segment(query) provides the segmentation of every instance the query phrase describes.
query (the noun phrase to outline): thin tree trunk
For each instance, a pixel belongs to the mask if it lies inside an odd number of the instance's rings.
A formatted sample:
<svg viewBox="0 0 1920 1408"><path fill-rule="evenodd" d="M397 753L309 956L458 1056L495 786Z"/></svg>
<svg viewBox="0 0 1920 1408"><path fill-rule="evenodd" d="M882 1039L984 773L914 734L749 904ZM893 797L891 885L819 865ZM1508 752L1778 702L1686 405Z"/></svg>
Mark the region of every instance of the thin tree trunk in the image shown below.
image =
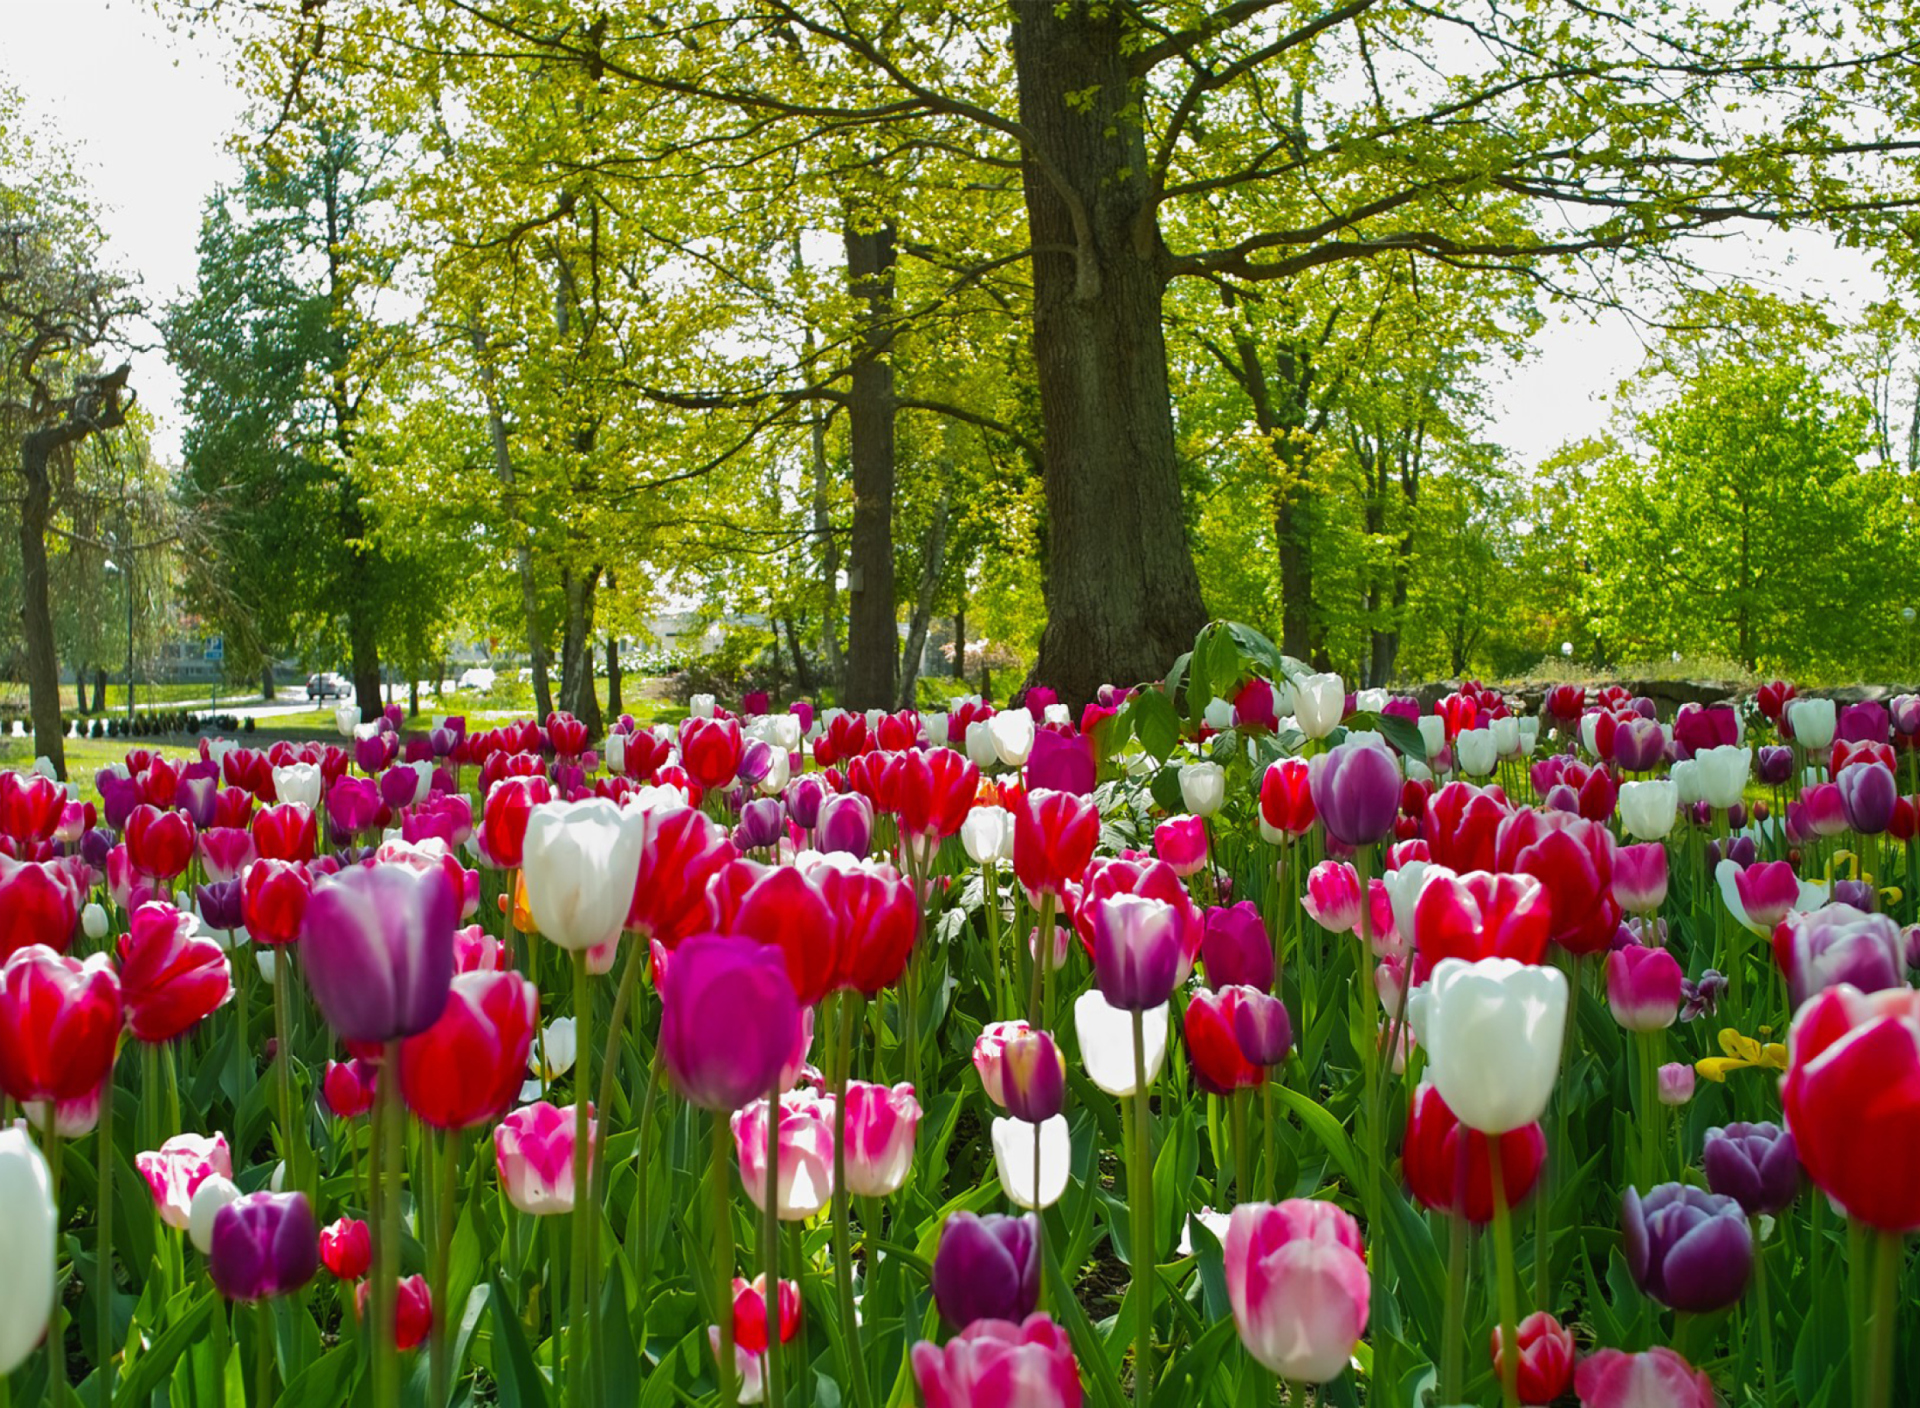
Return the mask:
<svg viewBox="0 0 1920 1408"><path fill-rule="evenodd" d="M610 717L616 718L624 712L623 689L623 669L620 658L617 638L610 634L606 639L606 669L608 684L608 699L607 712Z"/></svg>
<svg viewBox="0 0 1920 1408"><path fill-rule="evenodd" d="M270 659L262 666L261 683L261 691L263 700L270 702L276 698L276 683L273 663Z"/></svg>
<svg viewBox="0 0 1920 1408"><path fill-rule="evenodd" d="M796 688L803 694L811 694L817 686L811 665L802 647L798 629L792 615L783 616L781 623L785 633L789 652L793 661Z"/></svg>
<svg viewBox="0 0 1920 1408"><path fill-rule="evenodd" d="M1049 533L1045 583L1048 617L1033 678L1058 689L1069 704L1085 704L1104 683L1133 684L1162 675L1208 619L1187 537L1173 425L1161 302L1170 262L1157 226L1136 81L1129 67L1129 46L1139 38L1129 5L1022 5L1012 31L1020 118L1032 140L1022 169L1033 254L1035 367L1045 435L1045 483Z"/></svg>
<svg viewBox="0 0 1920 1408"><path fill-rule="evenodd" d="M916 689L933 609L934 599L944 568L953 497L953 478L950 464L941 465L941 495L930 523L923 549L922 567L906 642L902 657L900 707L909 710L916 706Z"/></svg>
<svg viewBox="0 0 1920 1408"><path fill-rule="evenodd" d="M487 355L485 336L476 323L469 331L474 350L478 378L487 409L489 435L496 477L502 486L503 514L516 534L515 555L537 718L544 720L553 710L549 656L532 561L530 528L521 521L514 463L496 373Z"/></svg>
<svg viewBox="0 0 1920 1408"><path fill-rule="evenodd" d="M59 779L66 779L64 736L58 665L49 590L49 566L45 538L51 515L51 482L48 458L65 443L54 430L29 434L22 443L22 466L27 485L20 509L20 539L22 578L22 627L26 648L30 711L36 752L49 758Z"/></svg>
<svg viewBox="0 0 1920 1408"><path fill-rule="evenodd" d="M954 679L965 680L966 626L965 606L963 600L956 608L954 615L953 655L950 674Z"/></svg>
<svg viewBox="0 0 1920 1408"><path fill-rule="evenodd" d="M106 707L106 695L107 673L105 667L96 666L94 671L92 713L96 715L104 714Z"/></svg>
<svg viewBox="0 0 1920 1408"><path fill-rule="evenodd" d="M891 322L895 257L892 225L862 231L849 223L844 236L851 292L862 301L860 351L851 371L848 396L852 479L854 501L850 551L850 605L844 705L850 709L887 708L894 698L895 663L898 646L892 532L895 467L895 412Z"/></svg>
<svg viewBox="0 0 1920 1408"><path fill-rule="evenodd" d="M603 722L595 685L594 654L592 634L593 609L602 569L596 565L579 574L563 571L566 614L563 632L561 706L586 726L589 737L599 737Z"/></svg>

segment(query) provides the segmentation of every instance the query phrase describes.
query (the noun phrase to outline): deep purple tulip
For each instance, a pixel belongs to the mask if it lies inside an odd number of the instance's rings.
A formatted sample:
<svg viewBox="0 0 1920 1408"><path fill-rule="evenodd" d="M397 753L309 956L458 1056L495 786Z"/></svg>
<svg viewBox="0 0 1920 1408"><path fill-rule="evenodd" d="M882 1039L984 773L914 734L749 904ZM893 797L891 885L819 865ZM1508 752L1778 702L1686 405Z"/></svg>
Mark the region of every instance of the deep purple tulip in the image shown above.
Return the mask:
<svg viewBox="0 0 1920 1408"><path fill-rule="evenodd" d="M1656 720L1638 715L1616 726L1613 743L1613 760L1625 772L1644 772L1653 770L1660 763L1666 742L1665 734Z"/></svg>
<svg viewBox="0 0 1920 1408"><path fill-rule="evenodd" d="M1833 883L1831 899L1836 904L1842 904L1867 912L1874 912L1877 908L1877 891L1869 880L1836 879Z"/></svg>
<svg viewBox="0 0 1920 1408"><path fill-rule="evenodd" d="M461 734L450 727L436 726L429 732L427 741L430 753L436 759L446 758L457 749L461 741Z"/></svg>
<svg viewBox="0 0 1920 1408"><path fill-rule="evenodd" d="M1252 1064L1264 1067L1274 1066L1284 1061L1293 1044L1293 1034L1289 1013L1280 998L1262 992L1244 993L1234 1013L1234 1036L1243 1056Z"/></svg>
<svg viewBox="0 0 1920 1408"><path fill-rule="evenodd" d="M1391 753L1364 743L1348 742L1312 759L1308 783L1315 808L1329 835L1343 845L1355 848L1376 843L1391 832L1401 797L1401 776Z"/></svg>
<svg viewBox="0 0 1920 1408"><path fill-rule="evenodd" d="M328 820L331 828L350 837L369 830L377 824L382 806L381 787L372 780L342 773L328 789L326 796Z"/></svg>
<svg viewBox="0 0 1920 1408"><path fill-rule="evenodd" d="M1839 710L1834 736L1835 742L1855 742L1862 741L1885 743L1889 738L1889 714L1887 708L1879 702L1869 700L1845 706Z"/></svg>
<svg viewBox="0 0 1920 1408"><path fill-rule="evenodd" d="M195 886L195 896L202 923L211 929L229 931L239 928L243 924L242 881L237 879L212 882Z"/></svg>
<svg viewBox="0 0 1920 1408"><path fill-rule="evenodd" d="M1877 835L1885 832L1892 818L1897 799L1897 786L1891 769L1878 762L1859 762L1843 768L1836 779L1849 827L1863 835Z"/></svg>
<svg viewBox="0 0 1920 1408"><path fill-rule="evenodd" d="M780 948L743 938L699 934L679 946L672 955L665 980L659 1046L668 1071L682 1095L692 1103L715 1111L734 1111L765 1095L793 1056L801 1034L799 1005Z"/></svg>
<svg viewBox="0 0 1920 1408"><path fill-rule="evenodd" d="M355 764L363 774L373 777L385 770L399 753L399 736L388 728L383 727L365 736L356 736L354 747Z"/></svg>
<svg viewBox="0 0 1920 1408"><path fill-rule="evenodd" d="M292 1293L306 1285L318 1269L318 1231L309 1202L303 1193L277 1194L263 1191L241 1196L220 1209L214 1218L208 1257L209 1274L216 1288L230 1300L250 1302Z"/></svg>
<svg viewBox="0 0 1920 1408"><path fill-rule="evenodd" d="M1749 1217L1781 1214L1794 1200L1799 1190L1801 1168L1793 1135L1772 1122L1756 1123L1740 1122L1707 1130L1702 1163L1710 1191L1736 1200Z"/></svg>
<svg viewBox="0 0 1920 1408"><path fill-rule="evenodd" d="M324 1018L339 1036L353 1042L382 1042L415 1035L433 1024L444 1009L454 970L454 935L463 899L440 866L391 862L351 867L316 884L305 911L300 948L308 984Z"/></svg>
<svg viewBox="0 0 1920 1408"><path fill-rule="evenodd" d="M1275 976L1273 953L1263 920L1253 901L1245 901L1206 910L1201 955L1209 984L1216 989L1233 984L1271 991Z"/></svg>
<svg viewBox="0 0 1920 1408"><path fill-rule="evenodd" d="M1894 733L1902 737L1912 737L1920 732L1920 695L1907 694L1894 697L1889 706L1889 718Z"/></svg>
<svg viewBox="0 0 1920 1408"><path fill-rule="evenodd" d="M119 842L119 835L109 827L97 826L82 834L79 850L81 858L94 870L104 872L107 866L109 854Z"/></svg>
<svg viewBox="0 0 1920 1408"><path fill-rule="evenodd" d="M932 1294L943 1318L958 1331L982 1320L1001 1320L1019 1323L1034 1311L1038 1300L1040 1268L1040 1231L1035 1214L978 1216L965 1211L953 1213L945 1223L931 1269Z"/></svg>
<svg viewBox="0 0 1920 1408"><path fill-rule="evenodd" d="M185 811L197 830L202 830L211 825L217 816L218 794L221 783L219 766L211 762L199 762L191 765L183 770L176 784L174 805Z"/></svg>
<svg viewBox="0 0 1920 1408"><path fill-rule="evenodd" d="M1096 984L1108 1004L1119 1009L1145 1012L1167 1001L1177 981L1182 958L1180 914L1171 904L1139 894L1116 894L1092 901L1093 956Z"/></svg>
<svg viewBox="0 0 1920 1408"><path fill-rule="evenodd" d="M1062 733L1044 729L1036 733L1025 771L1026 785L1032 790L1049 790L1065 792L1080 796L1090 796L1097 781L1097 768L1092 739L1087 735Z"/></svg>
<svg viewBox="0 0 1920 1408"><path fill-rule="evenodd" d="M740 820L734 831L733 844L742 852L773 847L778 844L785 830L785 809L779 800L772 798L761 798L746 802L740 809Z"/></svg>
<svg viewBox="0 0 1920 1408"><path fill-rule="evenodd" d="M1549 789L1542 801L1542 806L1544 810L1577 815L1579 808L1579 796L1570 785L1563 782L1556 784Z"/></svg>
<svg viewBox="0 0 1920 1408"><path fill-rule="evenodd" d="M1622 1196L1623 1245L1630 1271L1644 1294L1676 1310L1699 1313L1723 1308L1741 1297L1751 1273L1753 1250L1751 1232L1744 1211L1735 1199L1674 1182L1656 1186L1644 1198L1632 1187Z"/></svg>
<svg viewBox="0 0 1920 1408"><path fill-rule="evenodd" d="M1793 767L1793 751L1791 747L1779 745L1766 745L1757 750L1755 777L1758 782L1771 786L1783 785L1791 778Z"/></svg>
<svg viewBox="0 0 1920 1408"><path fill-rule="evenodd" d="M823 802L831 793L829 786L818 774L795 776L786 788L784 798L789 816L794 825L805 831L811 831L816 827Z"/></svg>
<svg viewBox="0 0 1920 1408"><path fill-rule="evenodd" d="M754 787L767 777L773 766L774 751L772 746L763 740L756 739L746 743L742 751L741 759L735 774L735 780L743 786Z"/></svg>
<svg viewBox="0 0 1920 1408"><path fill-rule="evenodd" d="M378 778L378 790L381 802L390 809L395 811L413 804L420 790L420 776L410 765L400 765L388 769Z"/></svg>
<svg viewBox="0 0 1920 1408"><path fill-rule="evenodd" d="M841 852L864 858L870 849L874 824L873 806L865 796L855 793L829 795L820 805L814 840L819 850L830 853Z"/></svg>
<svg viewBox="0 0 1920 1408"><path fill-rule="evenodd" d="M1065 1094L1065 1058L1048 1032L1028 1029L1008 1037L1001 1048L1000 1063L1001 1090L1009 1116L1030 1124L1040 1124L1062 1112Z"/></svg>
<svg viewBox="0 0 1920 1408"><path fill-rule="evenodd" d="M1833 903L1813 912L1792 914L1772 935L1775 955L1787 978L1791 1004L1795 1010L1810 997L1842 982L1867 993L1902 986L1903 943L1900 928L1890 916L1862 911L1844 903Z"/></svg>

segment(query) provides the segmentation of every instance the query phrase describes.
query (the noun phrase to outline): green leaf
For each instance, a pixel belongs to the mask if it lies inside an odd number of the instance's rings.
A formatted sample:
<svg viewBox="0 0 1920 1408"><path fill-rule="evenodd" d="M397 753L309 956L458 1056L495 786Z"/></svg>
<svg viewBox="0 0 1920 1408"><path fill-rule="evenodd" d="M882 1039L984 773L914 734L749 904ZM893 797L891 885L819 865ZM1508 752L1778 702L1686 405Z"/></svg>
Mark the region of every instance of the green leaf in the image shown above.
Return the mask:
<svg viewBox="0 0 1920 1408"><path fill-rule="evenodd" d="M549 1383L537 1366L523 1326L496 1273L490 1280L494 1354L493 1371L503 1408L551 1408Z"/></svg>
<svg viewBox="0 0 1920 1408"><path fill-rule="evenodd" d="M1133 731L1145 751L1154 758L1163 761L1171 755L1180 735L1180 720L1170 696L1160 690L1144 689L1133 694L1129 707Z"/></svg>
<svg viewBox="0 0 1920 1408"><path fill-rule="evenodd" d="M1283 1085L1277 1084L1273 1087L1275 1098L1298 1114L1305 1128L1318 1139L1335 1161L1351 1186L1358 1190L1362 1185L1358 1174L1359 1158L1344 1128L1322 1105Z"/></svg>
<svg viewBox="0 0 1920 1408"><path fill-rule="evenodd" d="M129 1404L144 1404L167 1378L184 1351L203 1335L209 1315L215 1310L216 1293L210 1289L188 1305L183 1312L175 1314L171 1324L138 1358L123 1374L116 1397Z"/></svg>

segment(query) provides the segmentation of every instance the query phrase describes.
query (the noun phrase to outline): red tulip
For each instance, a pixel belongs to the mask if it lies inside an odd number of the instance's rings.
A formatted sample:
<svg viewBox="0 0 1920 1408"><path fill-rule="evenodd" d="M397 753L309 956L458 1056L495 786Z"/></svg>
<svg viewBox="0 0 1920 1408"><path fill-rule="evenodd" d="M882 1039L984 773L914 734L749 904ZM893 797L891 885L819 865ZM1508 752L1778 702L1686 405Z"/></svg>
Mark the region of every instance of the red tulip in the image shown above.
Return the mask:
<svg viewBox="0 0 1920 1408"><path fill-rule="evenodd" d="M713 718L688 718L680 725L679 740L682 764L693 778L705 789L723 788L731 784L738 771L744 749L744 738L737 720Z"/></svg>
<svg viewBox="0 0 1920 1408"><path fill-rule="evenodd" d="M328 1108L336 1117L350 1119L367 1112L374 1103L379 1067L371 1061L356 1058L347 1062L328 1062L322 1085L322 1092Z"/></svg>
<svg viewBox="0 0 1920 1408"><path fill-rule="evenodd" d="M86 893L66 861L17 861L0 854L0 962L28 945L40 944L64 953L69 945Z"/></svg>
<svg viewBox="0 0 1920 1408"><path fill-rule="evenodd" d="M650 812L626 926L662 944L669 952L693 934L709 929L708 891L711 880L736 858L737 853L723 828L693 808L670 808Z"/></svg>
<svg viewBox="0 0 1920 1408"><path fill-rule="evenodd" d="M552 800L552 790L544 776L508 777L496 783L487 794L483 815L482 839L485 850L500 868L511 869L520 867L528 819L533 807Z"/></svg>
<svg viewBox="0 0 1920 1408"><path fill-rule="evenodd" d="M576 758L585 752L588 739L588 731L585 725L569 713L555 711L549 714L546 724L546 732L555 754L563 758Z"/></svg>
<svg viewBox="0 0 1920 1408"><path fill-rule="evenodd" d="M1610 945L1621 915L1611 885L1613 841L1609 832L1599 824L1566 815L1525 810L1502 821L1495 842L1501 870L1532 875L1546 887L1551 903L1550 939L1575 956L1602 951Z"/></svg>
<svg viewBox="0 0 1920 1408"><path fill-rule="evenodd" d="M888 867L860 868L821 864L809 876L837 925L835 987L856 989L871 999L898 981L912 950L920 922L911 887Z"/></svg>
<svg viewBox="0 0 1920 1408"><path fill-rule="evenodd" d="M1791 1028L1788 1071L1782 1086L1783 1109L1802 1163L1814 1183L1857 1220L1889 1233L1920 1230L1920 1182L1912 1174L1920 1164L1920 993L1901 986L1866 995L1846 983L1815 994L1798 1012Z"/></svg>
<svg viewBox="0 0 1920 1408"><path fill-rule="evenodd" d="M427 1338L431 1331L434 1314L430 1290L424 1277L418 1274L398 1280L395 1292L395 1347L403 1351L415 1348ZM370 1282L362 1280L355 1289L355 1301L357 1314L364 1319L370 1294Z"/></svg>
<svg viewBox="0 0 1920 1408"><path fill-rule="evenodd" d="M304 862L314 858L317 844L317 824L313 811L301 803L284 803L261 809L253 818L251 830L258 853L263 858Z"/></svg>
<svg viewBox="0 0 1920 1408"><path fill-rule="evenodd" d="M1014 867L1017 878L1037 904L1040 894L1062 895L1067 885L1078 881L1086 870L1099 839L1100 816L1091 799L1068 793L1041 791L1027 793L1015 811Z"/></svg>
<svg viewBox="0 0 1920 1408"><path fill-rule="evenodd" d="M713 881L712 893L717 930L780 949L790 981L802 1006L816 1005L831 987L840 972L838 942L840 927L819 888L809 877L793 867L770 868L739 859L726 867Z"/></svg>
<svg viewBox="0 0 1920 1408"><path fill-rule="evenodd" d="M68 799L65 788L57 782L38 773L7 771L0 773L0 832L20 845L40 844L52 840L59 825Z"/></svg>
<svg viewBox="0 0 1920 1408"><path fill-rule="evenodd" d="M1261 1084L1265 1071L1246 1057L1236 1034L1236 1014L1246 995L1258 990L1228 987L1216 991L1200 990L1191 995L1183 1015L1183 1027L1197 1084L1209 1093L1223 1095Z"/></svg>
<svg viewBox="0 0 1920 1408"><path fill-rule="evenodd" d="M217 826L201 831L197 839L197 849L208 880L213 883L237 879L259 855L249 830L235 827Z"/></svg>
<svg viewBox="0 0 1920 1408"><path fill-rule="evenodd" d="M538 997L532 984L516 972L476 972L455 975L441 1016L426 1030L402 1042L399 1072L401 1091L409 1109L425 1123L439 1129L463 1129L484 1123L506 1112L520 1088L538 1019Z"/></svg>
<svg viewBox="0 0 1920 1408"><path fill-rule="evenodd" d="M511 967L505 946L500 941L487 934L477 923L455 931L455 972L505 971Z"/></svg>
<svg viewBox="0 0 1920 1408"><path fill-rule="evenodd" d="M1572 1335L1549 1313L1540 1310L1529 1315L1516 1326L1518 1395L1521 1403L1527 1405L1549 1405L1565 1394L1573 1383L1575 1347ZM1494 1366L1498 1372L1502 1359L1503 1335L1497 1324L1492 1332L1490 1349Z"/></svg>
<svg viewBox="0 0 1920 1408"><path fill-rule="evenodd" d="M1427 868L1414 908L1413 921L1416 954L1415 981L1423 983L1435 964L1450 956L1470 961L1503 956L1536 965L1545 961L1552 903L1540 881L1529 875L1496 875L1481 871L1460 875L1438 865Z"/></svg>
<svg viewBox="0 0 1920 1408"><path fill-rule="evenodd" d="M306 867L296 861L261 859L249 866L242 882L242 911L247 930L256 942L271 945L290 944L299 938L311 892L311 880Z"/></svg>
<svg viewBox="0 0 1920 1408"><path fill-rule="evenodd" d="M67 957L39 944L15 951L0 969L0 1088L17 1101L65 1101L96 1092L113 1067L123 1016L120 984L104 954L83 961Z"/></svg>
<svg viewBox="0 0 1920 1408"><path fill-rule="evenodd" d="M1068 889L1069 915L1089 958L1094 954L1095 911L1100 900L1131 894L1163 902L1172 908L1180 952L1177 981L1184 983L1189 976L1205 936L1205 922L1178 876L1163 860L1137 861L1118 859L1093 861L1086 869L1084 885Z"/></svg>
<svg viewBox="0 0 1920 1408"><path fill-rule="evenodd" d="M130 1031L139 1040L151 1043L167 1042L189 1029L223 1004L231 993L232 979L226 955L217 942L197 932L193 917L166 904L144 904L132 913L129 932L118 939L120 978Z"/></svg>
<svg viewBox="0 0 1920 1408"><path fill-rule="evenodd" d="M979 782L979 769L961 753L941 746L925 752L902 753L896 800L901 833L908 836L944 838L955 834L971 809Z"/></svg>
<svg viewBox="0 0 1920 1408"><path fill-rule="evenodd" d="M1271 764L1263 776L1260 791L1260 806L1263 831L1269 841L1277 841L1283 837L1296 838L1310 831L1317 819L1310 791L1309 764L1303 758L1286 758Z"/></svg>
<svg viewBox="0 0 1920 1408"><path fill-rule="evenodd" d="M183 813L144 805L135 808L128 818L125 835L130 862L136 872L162 880L171 880L185 872L192 858L195 836L193 825Z"/></svg>
<svg viewBox="0 0 1920 1408"><path fill-rule="evenodd" d="M1457 780L1440 788L1428 799L1424 831L1434 862L1459 872L1497 870L1495 845L1498 828L1512 810L1502 790L1497 787L1477 788Z"/></svg>
<svg viewBox="0 0 1920 1408"><path fill-rule="evenodd" d="M1425 1081L1416 1090L1408 1118L1403 1156L1404 1175L1414 1196L1428 1208L1461 1216L1476 1224L1487 1224L1493 1216L1493 1190L1487 1136L1461 1124L1433 1084ZM1546 1157L1545 1137L1538 1121L1500 1135L1503 1182L1510 1206L1531 1191Z"/></svg>
<svg viewBox="0 0 1920 1408"><path fill-rule="evenodd" d="M767 1310L765 1302L765 1274L750 1281L736 1276L732 1283L734 1333L736 1346L750 1354L758 1355L764 1352L767 1342ZM803 1307L797 1283L784 1279L779 1282L779 1333L782 1344L789 1341L798 1330Z"/></svg>
<svg viewBox="0 0 1920 1408"><path fill-rule="evenodd" d="M367 1274L371 1266L372 1254L371 1232L367 1222L342 1216L319 1233L319 1253L321 1262L333 1276L344 1281L356 1281Z"/></svg>

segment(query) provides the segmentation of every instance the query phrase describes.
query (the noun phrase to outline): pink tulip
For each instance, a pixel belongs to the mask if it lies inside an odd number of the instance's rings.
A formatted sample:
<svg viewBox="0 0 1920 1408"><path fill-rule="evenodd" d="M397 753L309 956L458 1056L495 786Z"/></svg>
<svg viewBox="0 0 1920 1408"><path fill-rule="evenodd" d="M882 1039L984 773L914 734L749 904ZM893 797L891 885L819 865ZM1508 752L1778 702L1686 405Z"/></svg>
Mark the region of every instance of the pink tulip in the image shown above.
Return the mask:
<svg viewBox="0 0 1920 1408"><path fill-rule="evenodd" d="M1332 1203L1296 1198L1277 1204L1242 1204L1232 1212L1224 1248L1227 1289L1241 1340L1253 1357L1283 1379L1321 1384L1340 1376L1368 1322L1370 1284L1358 1223Z"/></svg>
<svg viewBox="0 0 1920 1408"><path fill-rule="evenodd" d="M207 1136L185 1133L167 1139L159 1150L137 1153L134 1164L150 1188L161 1220L167 1226L184 1231L189 1227L191 1203L195 1192L211 1175L231 1179L233 1173L229 1145L222 1134Z"/></svg>
<svg viewBox="0 0 1920 1408"><path fill-rule="evenodd" d="M972 1059L988 1097L997 1106L1005 1108L1003 1057L1006 1043L1015 1037L1027 1034L1031 1029L1023 1019L991 1023L983 1029L973 1048Z"/></svg>
<svg viewBox="0 0 1920 1408"><path fill-rule="evenodd" d="M925 1341L914 1345L910 1362L926 1408L1080 1408L1083 1399L1080 1378L1066 1332L1045 1314L1034 1314L1021 1324L992 1319L976 1321L943 1347Z"/></svg>
<svg viewBox="0 0 1920 1408"><path fill-rule="evenodd" d="M1578 1365L1574 1377L1575 1391L1583 1408L1715 1408L1716 1400L1711 1380L1705 1372L1696 1370L1679 1354L1662 1346L1635 1355L1615 1349L1600 1349Z"/></svg>
<svg viewBox="0 0 1920 1408"><path fill-rule="evenodd" d="M1207 851L1207 841L1204 818L1190 814L1171 818L1157 826L1154 835L1155 854L1183 878L1190 877L1204 867Z"/></svg>
<svg viewBox="0 0 1920 1408"><path fill-rule="evenodd" d="M573 1210L575 1198L574 1162L576 1111L572 1106L561 1109L543 1101L515 1110L504 1119L494 1132L495 1158L502 1188L511 1204L521 1212L534 1215L568 1214ZM590 1121L590 1135L597 1143L597 1121Z"/></svg>
<svg viewBox="0 0 1920 1408"><path fill-rule="evenodd" d="M781 1220L801 1220L823 1210L832 1195L834 1144L834 1103L832 1097L798 1089L781 1096L778 1142L779 1167L777 1172L776 1207ZM767 1101L763 1098L734 1113L731 1121L742 1182L755 1206L764 1211L767 1188Z"/></svg>
<svg viewBox="0 0 1920 1408"><path fill-rule="evenodd" d="M1682 999L1681 986L1684 975L1676 959L1665 949L1632 945L1610 952L1606 965L1609 1007L1616 1022L1628 1031L1649 1032L1669 1028L1677 1018Z"/></svg>
<svg viewBox="0 0 1920 1408"><path fill-rule="evenodd" d="M1323 928L1333 933L1350 933L1358 926L1360 915L1360 894L1358 874L1349 863L1329 860L1318 863L1309 874L1306 893L1301 902L1308 915Z"/></svg>
<svg viewBox="0 0 1920 1408"><path fill-rule="evenodd" d="M911 1085L903 1083L890 1086L850 1080L845 1090L845 1170L849 1192L861 1197L887 1197L899 1189L911 1167L917 1126L922 1114Z"/></svg>
<svg viewBox="0 0 1920 1408"><path fill-rule="evenodd" d="M1668 887L1668 857L1663 843L1649 843L1617 847L1614 853L1612 876L1612 896L1622 909L1633 914L1650 914L1658 910L1665 901Z"/></svg>

